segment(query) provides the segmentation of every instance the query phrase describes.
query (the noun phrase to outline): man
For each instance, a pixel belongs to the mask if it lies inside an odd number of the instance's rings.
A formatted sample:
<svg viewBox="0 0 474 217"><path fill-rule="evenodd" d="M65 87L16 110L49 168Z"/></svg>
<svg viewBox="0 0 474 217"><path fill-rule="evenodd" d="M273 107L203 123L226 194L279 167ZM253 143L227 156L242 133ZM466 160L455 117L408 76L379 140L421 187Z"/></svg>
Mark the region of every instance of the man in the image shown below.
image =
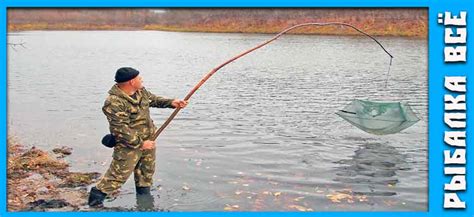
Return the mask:
<svg viewBox="0 0 474 217"><path fill-rule="evenodd" d="M117 70L115 77L116 84L107 92L110 94L106 100L102 109L108 120L110 127L110 131L115 139L116 143L113 154L113 159L109 168L105 174L91 190L89 196L88 204L92 207L102 207L105 196L119 189L126 181L133 171L134 175L137 197L141 195L147 195L151 197L150 189L155 168L155 142L149 139L157 129L150 116L149 107L166 108L183 108L187 105L187 101L176 99L166 99L155 95L146 90L142 84L142 79L137 70L129 67L124 67Z"/></svg>

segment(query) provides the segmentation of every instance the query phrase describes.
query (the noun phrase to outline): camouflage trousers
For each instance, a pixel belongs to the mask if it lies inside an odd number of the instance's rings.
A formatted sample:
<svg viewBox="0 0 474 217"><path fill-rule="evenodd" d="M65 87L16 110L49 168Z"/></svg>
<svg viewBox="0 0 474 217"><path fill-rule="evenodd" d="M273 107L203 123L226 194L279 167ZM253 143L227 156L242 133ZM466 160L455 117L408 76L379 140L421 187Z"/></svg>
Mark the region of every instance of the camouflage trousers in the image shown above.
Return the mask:
<svg viewBox="0 0 474 217"><path fill-rule="evenodd" d="M152 184L153 175L155 170L155 149L148 150L132 149L121 146L115 146L113 154L113 159L108 170L99 181L95 187L104 193L109 194L119 189L127 180L130 176L133 171L134 173L135 185L139 187L150 187Z"/></svg>

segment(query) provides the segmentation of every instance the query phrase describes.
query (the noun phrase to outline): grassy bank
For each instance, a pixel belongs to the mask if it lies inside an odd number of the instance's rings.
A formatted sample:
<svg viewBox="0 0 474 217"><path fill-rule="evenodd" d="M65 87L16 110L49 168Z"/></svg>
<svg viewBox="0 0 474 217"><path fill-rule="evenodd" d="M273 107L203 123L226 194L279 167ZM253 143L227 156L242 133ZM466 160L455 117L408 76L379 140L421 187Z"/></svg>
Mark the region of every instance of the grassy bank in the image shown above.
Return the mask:
<svg viewBox="0 0 474 217"><path fill-rule="evenodd" d="M122 25L107 25L85 24L59 24L37 23L15 24L8 24L8 31L53 30L146 30L163 31L186 32L199 32L222 33L277 33L290 26L297 24L297 22L283 23L276 23L263 26L256 24L245 24L228 21L221 21L213 23L208 23L200 25L181 25L159 24L149 24L144 26ZM427 38L427 27L425 22L413 20L415 21L400 23L384 23L384 24L372 22L358 23L349 21L345 23L353 25L373 36L387 36L408 37ZM358 32L350 28L344 28L340 26L321 26L319 27L311 26L293 30L289 33L294 34L306 34L329 35L361 35ZM321 21L324 22L335 22L333 21Z"/></svg>
<svg viewBox="0 0 474 217"><path fill-rule="evenodd" d="M144 28L140 26L126 25L109 25L103 24L105 25L93 24L81 24L59 23L54 24L43 22L33 23L9 24L8 27L8 31L24 31L47 30L140 30Z"/></svg>
<svg viewBox="0 0 474 217"><path fill-rule="evenodd" d="M198 25L191 25L187 26L177 25L158 25L154 24L144 26L143 29L146 30L172 31L179 32L203 32L226 33L277 33L291 26L298 24L297 22L287 23L280 23L270 24L263 27L258 25L242 25L238 23L221 21L217 23ZM424 22L417 21L406 23L388 23L384 24L372 23L364 23L346 22L374 36L387 36L408 37L427 38L427 28ZM359 35L361 34L353 29L339 26L310 26L292 30L289 34L303 34L326 35ZM341 22L339 21L319 21L322 22Z"/></svg>

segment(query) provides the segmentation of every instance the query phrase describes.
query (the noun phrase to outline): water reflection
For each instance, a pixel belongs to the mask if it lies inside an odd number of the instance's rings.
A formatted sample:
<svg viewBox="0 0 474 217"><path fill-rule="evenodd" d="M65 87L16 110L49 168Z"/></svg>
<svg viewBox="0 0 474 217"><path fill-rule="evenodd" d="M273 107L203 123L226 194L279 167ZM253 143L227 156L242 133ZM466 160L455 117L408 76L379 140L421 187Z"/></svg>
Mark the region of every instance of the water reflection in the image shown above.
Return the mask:
<svg viewBox="0 0 474 217"><path fill-rule="evenodd" d="M345 159L335 162L340 165L337 169L335 181L336 181L353 186L353 193L373 196L392 196L397 194L394 188L399 182L399 178L396 172L403 170L409 170L407 162L407 156L399 152L395 147L385 144L371 142L363 145L358 148L351 157L351 159Z"/></svg>
<svg viewBox="0 0 474 217"><path fill-rule="evenodd" d="M153 211L154 209L154 199L153 195L149 194L150 195L139 195L137 194L136 196L137 210L142 211Z"/></svg>

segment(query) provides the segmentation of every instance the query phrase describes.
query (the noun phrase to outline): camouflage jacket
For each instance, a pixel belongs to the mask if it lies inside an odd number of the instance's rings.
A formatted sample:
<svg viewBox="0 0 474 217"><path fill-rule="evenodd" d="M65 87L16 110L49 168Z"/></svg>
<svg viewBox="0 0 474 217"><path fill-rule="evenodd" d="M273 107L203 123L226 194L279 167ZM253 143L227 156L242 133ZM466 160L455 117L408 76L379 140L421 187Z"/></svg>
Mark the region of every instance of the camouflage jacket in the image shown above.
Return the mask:
<svg viewBox="0 0 474 217"><path fill-rule="evenodd" d="M150 116L149 107L166 108L172 108L171 102L172 104L173 99L166 99L162 97L156 96L145 89L138 90L135 95L136 99L133 98L125 93L116 84L107 92L110 94L107 98L102 109L108 120L111 134L115 137L117 144L123 146L135 149L141 147L143 142L149 138L157 129Z"/></svg>

